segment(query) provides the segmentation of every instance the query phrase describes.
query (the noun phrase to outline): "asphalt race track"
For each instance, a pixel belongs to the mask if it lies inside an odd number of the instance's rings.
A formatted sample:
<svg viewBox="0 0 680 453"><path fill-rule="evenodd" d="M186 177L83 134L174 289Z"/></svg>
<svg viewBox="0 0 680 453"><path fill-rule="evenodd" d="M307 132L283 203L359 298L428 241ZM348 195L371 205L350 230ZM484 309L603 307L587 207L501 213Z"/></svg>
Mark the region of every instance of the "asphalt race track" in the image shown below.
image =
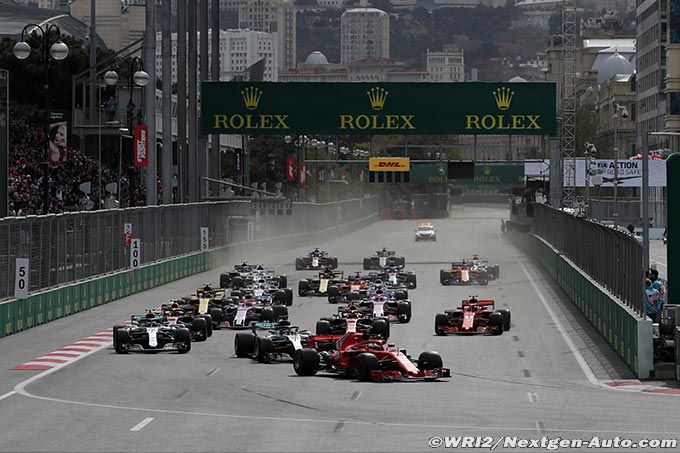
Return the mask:
<svg viewBox="0 0 680 453"><path fill-rule="evenodd" d="M416 357L423 350L437 350L452 370L453 378L431 383L365 383L324 375L297 377L290 363L260 364L233 356L234 331L216 331L208 342L195 344L186 356L172 353L117 355L109 346L55 372L13 371L16 366L112 326L134 313L188 293L206 282L217 282L220 269L185 279L0 340L0 451L314 451L431 451L427 440L434 436L515 436L534 440L544 436L570 438L677 438L680 401L677 397L612 390L599 381L629 379L634 377L570 304L555 284L500 234L500 217L507 217L507 209L468 208L434 224L438 229L438 242L414 243L415 221L384 221L331 241L271 255L255 250L251 256L235 256L224 268L244 259L273 266L287 275L296 295L290 309L292 323L313 330L316 320L338 309L324 298L297 298L297 281L310 272L294 272L293 261L316 245L339 257L341 270L361 270L361 259L384 245L406 256L407 268L418 273L418 288L409 292L414 307L411 324L392 325L390 340ZM492 299L512 311L513 329L500 336L434 336L434 314L455 307L470 294ZM500 279L484 287L441 287L438 270L452 260L475 254L500 264Z"/></svg>

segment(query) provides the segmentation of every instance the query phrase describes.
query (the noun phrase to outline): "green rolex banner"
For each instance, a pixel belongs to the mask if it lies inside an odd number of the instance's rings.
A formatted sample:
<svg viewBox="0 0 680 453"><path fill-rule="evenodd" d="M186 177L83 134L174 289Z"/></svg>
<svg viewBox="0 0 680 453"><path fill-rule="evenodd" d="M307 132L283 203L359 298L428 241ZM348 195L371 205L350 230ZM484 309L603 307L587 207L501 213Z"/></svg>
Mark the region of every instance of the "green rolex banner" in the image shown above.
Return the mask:
<svg viewBox="0 0 680 453"><path fill-rule="evenodd" d="M274 134L305 133L354 135L403 134L458 134L553 135L556 130L556 89L554 83L540 82L506 83L471 82L459 83L285 83L263 82L201 82L201 125L203 134Z"/></svg>
<svg viewBox="0 0 680 453"><path fill-rule="evenodd" d="M524 166L520 163L498 164L490 164L476 163L474 171L474 179L469 181L463 181L447 180L446 163L441 165L433 164L419 164L415 160L411 166L410 177L410 183L430 184L447 183L456 188L467 189L508 189L514 187L521 187L524 183Z"/></svg>

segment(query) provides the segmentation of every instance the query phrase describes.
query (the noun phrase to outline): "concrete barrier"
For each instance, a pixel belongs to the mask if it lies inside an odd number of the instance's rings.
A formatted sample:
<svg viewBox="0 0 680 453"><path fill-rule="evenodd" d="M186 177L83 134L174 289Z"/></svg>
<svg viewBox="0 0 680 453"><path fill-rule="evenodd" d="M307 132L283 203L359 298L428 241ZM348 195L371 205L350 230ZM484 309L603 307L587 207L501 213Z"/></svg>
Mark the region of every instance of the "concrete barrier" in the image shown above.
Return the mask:
<svg viewBox="0 0 680 453"><path fill-rule="evenodd" d="M287 250L308 244L318 243L357 230L378 220L378 214L374 213L366 217L344 223L316 232L293 233L255 241L235 243L201 252L193 253L145 265L134 271L128 270L114 273L50 290L32 294L26 299L6 301L0 304L0 338L134 294L195 274L225 265L229 258L246 256L249 248L255 245L268 247L272 252Z"/></svg>
<svg viewBox="0 0 680 453"><path fill-rule="evenodd" d="M613 296L567 258L540 237L531 234L511 231L508 234L512 241L525 251L549 273L576 306L605 340L639 378L649 378L653 370L652 321L639 315Z"/></svg>

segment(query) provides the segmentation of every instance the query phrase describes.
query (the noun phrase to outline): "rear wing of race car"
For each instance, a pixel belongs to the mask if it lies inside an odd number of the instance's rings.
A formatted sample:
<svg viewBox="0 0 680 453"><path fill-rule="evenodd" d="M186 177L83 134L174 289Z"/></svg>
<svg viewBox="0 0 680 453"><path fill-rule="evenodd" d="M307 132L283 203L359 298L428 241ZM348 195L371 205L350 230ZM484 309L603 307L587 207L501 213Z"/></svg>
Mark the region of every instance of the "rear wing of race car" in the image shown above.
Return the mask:
<svg viewBox="0 0 680 453"><path fill-rule="evenodd" d="M489 306L494 307L495 303L495 301L490 299L466 299L462 301L462 307L469 306L467 305Z"/></svg>

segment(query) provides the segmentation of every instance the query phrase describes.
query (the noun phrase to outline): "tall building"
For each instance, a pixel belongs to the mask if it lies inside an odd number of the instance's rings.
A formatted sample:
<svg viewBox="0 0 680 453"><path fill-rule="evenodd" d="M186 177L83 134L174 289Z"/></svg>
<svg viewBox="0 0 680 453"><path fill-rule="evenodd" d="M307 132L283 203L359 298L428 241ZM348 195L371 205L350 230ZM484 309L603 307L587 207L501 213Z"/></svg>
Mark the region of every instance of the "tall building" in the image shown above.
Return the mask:
<svg viewBox="0 0 680 453"><path fill-rule="evenodd" d="M273 34L277 38L279 70L286 70L296 67L296 11L292 1L282 0L220 0L221 9L238 11L238 28L247 29Z"/></svg>
<svg viewBox="0 0 680 453"><path fill-rule="evenodd" d="M378 9L372 8L354 8L344 12L341 17L341 64L347 64L367 58L389 59L390 53L390 18L388 14Z"/></svg>
<svg viewBox="0 0 680 453"><path fill-rule="evenodd" d="M233 80L234 76L243 74L250 66L264 58L265 62L264 81L278 81L277 51L276 40L272 34L247 30L220 30L220 80L225 81ZM162 72L162 35L158 31L156 42L156 73L160 79ZM172 83L177 82L177 60L176 56L177 44L177 34L172 32ZM197 41L197 45L200 49L200 32ZM211 54L211 47L209 47L209 59ZM208 37L213 33L209 30ZM199 61L201 57L199 53L198 57Z"/></svg>
<svg viewBox="0 0 680 453"><path fill-rule="evenodd" d="M648 131L663 131L664 125L666 110L665 79L666 75L666 55L665 48L667 40L668 12L668 0L638 0L636 14L637 34L636 45L636 53L637 71L636 75L637 93L637 121L638 129L644 129Z"/></svg>
<svg viewBox="0 0 680 453"><path fill-rule="evenodd" d="M427 79L432 82L463 82L465 73L464 58L464 54L463 50L448 46L442 51L433 51L427 50Z"/></svg>
<svg viewBox="0 0 680 453"><path fill-rule="evenodd" d="M136 4L127 0L124 5L118 0L97 0L96 7L96 22L97 32L106 43L109 48L117 51L143 36L145 29L145 4ZM70 12L73 17L88 25L90 21L90 0L73 0L70 6Z"/></svg>

